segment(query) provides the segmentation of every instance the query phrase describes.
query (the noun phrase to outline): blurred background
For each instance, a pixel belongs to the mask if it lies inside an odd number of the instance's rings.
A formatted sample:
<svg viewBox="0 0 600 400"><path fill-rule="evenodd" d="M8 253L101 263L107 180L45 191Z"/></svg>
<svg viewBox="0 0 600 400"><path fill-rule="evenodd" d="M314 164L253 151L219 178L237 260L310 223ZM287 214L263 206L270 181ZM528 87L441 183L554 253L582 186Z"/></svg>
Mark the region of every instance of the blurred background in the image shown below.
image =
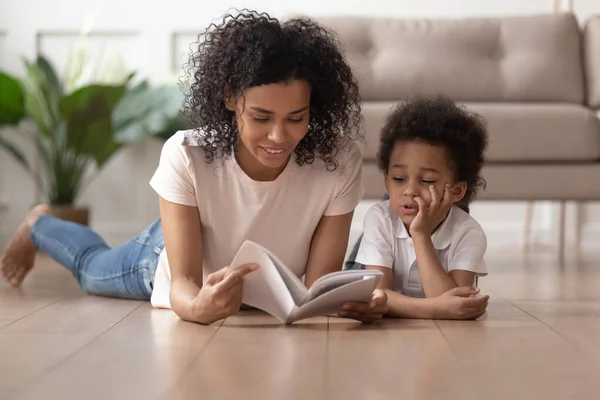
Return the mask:
<svg viewBox="0 0 600 400"><path fill-rule="evenodd" d="M92 107L92 123L81 126L81 131L68 133L69 140L79 140L110 119L120 123L103 141L82 144L80 158L71 154L61 154L62 165L50 173L45 169L50 165L39 152L40 146L48 153L60 151L60 146L34 132L39 124L21 120L17 126L0 127L0 137L13 147L0 150L0 245L4 245L30 206L50 196L61 196L89 211L89 223L112 245L130 238L158 216L157 198L147 183L156 167L163 140L176 129L178 122L174 117L173 104L177 104L177 81L190 46L202 29L233 8L249 8L268 12L277 17L301 14L312 16L361 16L415 18L452 18L550 14L570 5L581 24L594 14L600 14L600 0L579 0L572 3L547 0L506 0L502 1L460 0L345 0L307 0L297 1L257 0L250 2L193 1L175 0L154 3L138 0L69 0L62 3L38 0L0 0L0 70L14 78L27 81L34 98L40 79L48 79L48 67L64 84L60 97L95 84L123 85L120 92L100 94L110 108L108 117L98 110L104 106ZM511 249L523 245L528 203L532 212L530 242L553 250L557 235L559 203L548 201L482 201L473 205L472 212L488 233L490 248ZM593 202L577 204L567 202L565 242L586 248L600 242L600 204ZM374 202L368 199L358 208L353 229L353 238L360 230L363 213ZM74 118L87 106L87 99L69 98ZM65 184L36 184L36 176L65 180ZM27 173L22 155L33 172ZM119 104L109 101L112 97L124 100ZM81 168L67 169L69 162ZM8 86L3 86L3 95L9 92ZM586 184L600 185L599 179Z"/></svg>

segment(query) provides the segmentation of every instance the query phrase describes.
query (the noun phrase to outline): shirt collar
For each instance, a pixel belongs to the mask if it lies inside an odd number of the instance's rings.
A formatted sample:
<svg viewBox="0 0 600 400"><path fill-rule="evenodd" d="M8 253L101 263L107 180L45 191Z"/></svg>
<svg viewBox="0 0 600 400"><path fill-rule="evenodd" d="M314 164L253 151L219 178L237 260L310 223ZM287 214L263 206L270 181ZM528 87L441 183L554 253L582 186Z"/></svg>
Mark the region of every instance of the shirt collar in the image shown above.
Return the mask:
<svg viewBox="0 0 600 400"><path fill-rule="evenodd" d="M441 250L446 248L450 245L452 236L452 225L451 221L454 211L454 206L453 206L445 219L436 231L431 235L433 245L436 250ZM400 239L407 239L412 240L404 224L398 216L394 212L392 224L395 236Z"/></svg>

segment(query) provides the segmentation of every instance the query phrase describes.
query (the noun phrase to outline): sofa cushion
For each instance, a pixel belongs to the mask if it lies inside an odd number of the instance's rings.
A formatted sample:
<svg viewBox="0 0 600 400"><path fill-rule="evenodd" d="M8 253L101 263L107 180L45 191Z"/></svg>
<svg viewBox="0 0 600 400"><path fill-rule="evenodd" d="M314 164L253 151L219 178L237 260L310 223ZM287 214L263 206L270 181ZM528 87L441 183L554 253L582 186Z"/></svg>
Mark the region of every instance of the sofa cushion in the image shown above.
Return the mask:
<svg viewBox="0 0 600 400"><path fill-rule="evenodd" d="M585 107L571 104L537 103L463 103L467 108L483 116L487 123L489 134L489 146L486 156L488 162L576 162L600 160L600 121L592 110ZM379 143L379 134L386 116L397 102L367 102L363 104L367 142L363 149L364 159L375 161Z"/></svg>
<svg viewBox="0 0 600 400"><path fill-rule="evenodd" d="M591 107L600 108L600 16L594 16L587 21L584 30L585 63L587 80L587 102Z"/></svg>
<svg viewBox="0 0 600 400"><path fill-rule="evenodd" d="M487 187L478 194L476 200L580 200L580 201L600 199L600 185L594 184L600 175L600 163L566 164L545 164L535 165L529 164L499 165L486 165L483 170L483 176L487 183ZM366 162L363 169L364 199L374 200L381 199L385 193L384 182L374 162Z"/></svg>
<svg viewBox="0 0 600 400"><path fill-rule="evenodd" d="M582 163L574 164L508 165L486 165L483 170L483 176L487 183L486 189L481 192L476 198L483 200L567 200L598 200L600 196L600 185L596 184L600 175L600 163Z"/></svg>
<svg viewBox="0 0 600 400"><path fill-rule="evenodd" d="M318 20L336 31L344 45L348 59L357 75L363 99L368 101L401 100L419 95L430 96L442 95L459 101L550 101L583 103L585 98L580 32L577 20L572 14L547 14L549 15L496 18L436 19L406 19L366 17L323 17Z"/></svg>

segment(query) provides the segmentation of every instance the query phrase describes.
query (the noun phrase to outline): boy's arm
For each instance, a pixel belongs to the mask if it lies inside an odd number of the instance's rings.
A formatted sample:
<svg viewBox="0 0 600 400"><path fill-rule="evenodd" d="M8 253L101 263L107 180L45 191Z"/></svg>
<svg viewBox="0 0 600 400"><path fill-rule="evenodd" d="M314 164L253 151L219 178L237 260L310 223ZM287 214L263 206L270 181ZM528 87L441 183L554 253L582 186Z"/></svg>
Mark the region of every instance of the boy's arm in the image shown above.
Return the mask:
<svg viewBox="0 0 600 400"><path fill-rule="evenodd" d="M428 205L420 196L414 197L419 206L418 214L411 223L409 230L414 244L417 262L424 292L428 298L439 296L454 288L473 285L475 273L468 264L472 265L472 256L478 256L478 254L470 254L466 252L462 257L467 256L464 260L458 260L458 265L450 265L447 271L458 270L462 271L448 273L438 260L431 236L433 232L448 216L454 202L449 185L445 183L442 198L436 189L432 184L429 188L431 192L431 201ZM472 245L462 241L468 248Z"/></svg>
<svg viewBox="0 0 600 400"><path fill-rule="evenodd" d="M485 313L489 296L478 297L474 298L469 296L476 295L479 291L468 286L456 287L446 292L440 296L432 298L414 298L398 293L393 290L393 273L390 268L375 266L366 266L367 269L373 269L381 271L384 275L378 287L387 294L388 315L392 317L411 319L446 319L459 320L476 319Z"/></svg>
<svg viewBox="0 0 600 400"><path fill-rule="evenodd" d="M484 257L487 247L487 240L484 232L480 227L469 224L458 237L452 239L457 241L449 262L447 273L439 261L430 235L416 234L413 238L419 271L424 291L427 297L436 297L455 287L472 287L477 273L485 275L486 271Z"/></svg>
<svg viewBox="0 0 600 400"><path fill-rule="evenodd" d="M464 270L454 270L447 273L437 258L437 255L430 236L428 235L415 235L413 238L419 272L424 292L428 298L439 296L451 289L463 286L472 286L475 278L475 272Z"/></svg>
<svg viewBox="0 0 600 400"><path fill-rule="evenodd" d="M384 274L377 288L384 291L387 296L388 311L387 315L399 318L428 319L435 318L435 303L434 299L425 298L425 299L409 297L394 291L394 278L392 269L385 267L368 265L365 269L378 270Z"/></svg>

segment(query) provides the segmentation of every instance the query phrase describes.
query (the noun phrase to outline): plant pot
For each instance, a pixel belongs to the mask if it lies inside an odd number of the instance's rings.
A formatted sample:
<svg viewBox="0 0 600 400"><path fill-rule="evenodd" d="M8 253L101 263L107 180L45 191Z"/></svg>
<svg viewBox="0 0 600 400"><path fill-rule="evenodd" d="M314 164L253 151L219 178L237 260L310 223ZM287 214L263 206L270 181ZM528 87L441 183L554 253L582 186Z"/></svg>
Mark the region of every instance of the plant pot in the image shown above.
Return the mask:
<svg viewBox="0 0 600 400"><path fill-rule="evenodd" d="M88 207L79 207L68 205L53 205L51 206L54 216L63 220L77 223L82 225L89 226L89 216L90 212Z"/></svg>

